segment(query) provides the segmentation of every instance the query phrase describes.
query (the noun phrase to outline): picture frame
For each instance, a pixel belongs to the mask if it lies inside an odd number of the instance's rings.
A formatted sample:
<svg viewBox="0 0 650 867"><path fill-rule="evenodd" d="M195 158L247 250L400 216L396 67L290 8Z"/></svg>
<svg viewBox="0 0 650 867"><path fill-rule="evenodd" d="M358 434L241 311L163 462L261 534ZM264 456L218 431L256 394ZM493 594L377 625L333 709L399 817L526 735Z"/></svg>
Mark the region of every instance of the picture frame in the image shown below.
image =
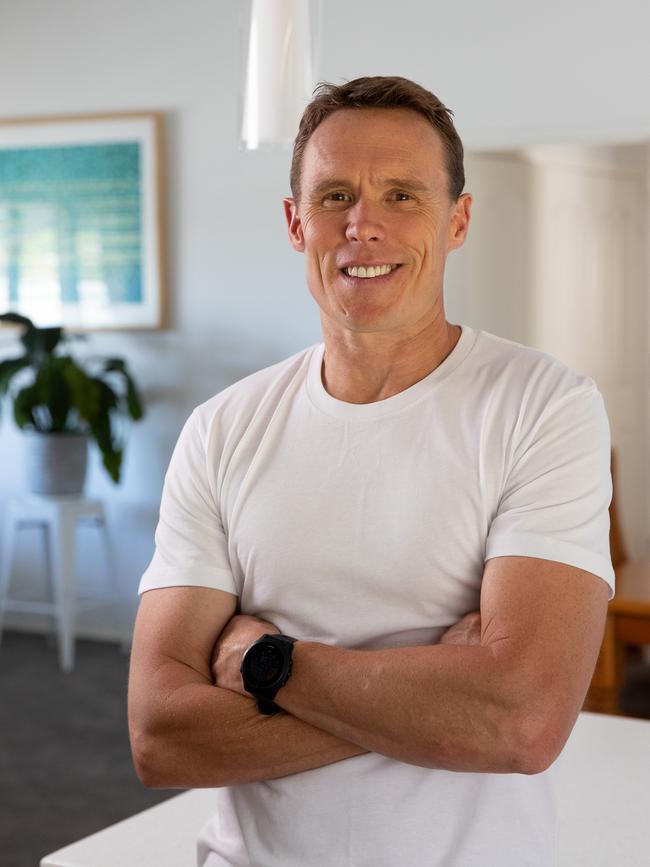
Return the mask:
<svg viewBox="0 0 650 867"><path fill-rule="evenodd" d="M162 329L165 325L165 281L163 225L162 112L127 112L121 113L0 120L0 312L12 311L28 317L38 326L61 326L76 331L143 329Z"/></svg>

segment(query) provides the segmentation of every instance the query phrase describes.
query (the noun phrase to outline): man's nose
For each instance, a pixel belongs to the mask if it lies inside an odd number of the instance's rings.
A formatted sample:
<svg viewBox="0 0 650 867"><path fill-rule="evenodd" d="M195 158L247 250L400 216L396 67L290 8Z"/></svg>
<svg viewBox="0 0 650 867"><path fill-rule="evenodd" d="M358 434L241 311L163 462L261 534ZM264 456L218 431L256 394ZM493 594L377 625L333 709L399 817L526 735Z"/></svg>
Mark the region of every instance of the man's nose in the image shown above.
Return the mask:
<svg viewBox="0 0 650 867"><path fill-rule="evenodd" d="M386 231L380 205L359 200L348 212L348 222L346 228L346 238L350 241L366 242L383 240L386 235Z"/></svg>

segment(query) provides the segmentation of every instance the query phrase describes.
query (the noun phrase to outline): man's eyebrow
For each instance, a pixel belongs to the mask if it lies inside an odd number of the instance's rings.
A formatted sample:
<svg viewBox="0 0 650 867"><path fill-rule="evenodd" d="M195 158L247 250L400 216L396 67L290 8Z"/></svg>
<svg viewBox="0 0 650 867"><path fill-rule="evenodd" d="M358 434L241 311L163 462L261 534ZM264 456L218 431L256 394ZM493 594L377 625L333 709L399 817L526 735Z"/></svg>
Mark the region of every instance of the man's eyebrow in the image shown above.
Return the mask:
<svg viewBox="0 0 650 867"><path fill-rule="evenodd" d="M350 186L350 182L339 178L329 178L323 180L310 189L310 193L314 195L322 194L322 193L335 188L346 188Z"/></svg>
<svg viewBox="0 0 650 867"><path fill-rule="evenodd" d="M404 177L402 178L387 178L382 181L382 185L386 187L396 187L409 190L423 192L432 192L431 188L426 185L420 179ZM318 183L309 191L311 195L317 196L329 190L336 189L347 188L351 186L350 180L338 178L329 178L323 180Z"/></svg>
<svg viewBox="0 0 650 867"><path fill-rule="evenodd" d="M384 180L384 185L392 187L407 188L414 191L427 192L431 192L431 189L419 179L415 178L410 178L388 178Z"/></svg>

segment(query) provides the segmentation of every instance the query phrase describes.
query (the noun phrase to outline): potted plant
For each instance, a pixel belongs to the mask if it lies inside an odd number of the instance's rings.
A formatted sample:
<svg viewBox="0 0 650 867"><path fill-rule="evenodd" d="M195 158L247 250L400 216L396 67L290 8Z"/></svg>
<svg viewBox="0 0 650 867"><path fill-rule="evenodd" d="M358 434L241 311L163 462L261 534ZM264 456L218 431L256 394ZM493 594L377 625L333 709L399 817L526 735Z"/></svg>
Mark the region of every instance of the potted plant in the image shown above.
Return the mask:
<svg viewBox="0 0 650 867"><path fill-rule="evenodd" d="M0 322L22 326L20 340L24 351L21 355L0 361L0 396L9 395L13 401L14 419L19 428L28 432L27 471L32 493L53 495L82 493L84 483L88 439L94 440L101 452L104 466L113 482L119 483L124 449L124 437L119 431L120 422L128 417L136 421L143 417L143 405L137 389L124 361L119 358L90 358L81 363L62 348L72 339L61 327L37 328L29 318L14 313L0 314Z"/></svg>

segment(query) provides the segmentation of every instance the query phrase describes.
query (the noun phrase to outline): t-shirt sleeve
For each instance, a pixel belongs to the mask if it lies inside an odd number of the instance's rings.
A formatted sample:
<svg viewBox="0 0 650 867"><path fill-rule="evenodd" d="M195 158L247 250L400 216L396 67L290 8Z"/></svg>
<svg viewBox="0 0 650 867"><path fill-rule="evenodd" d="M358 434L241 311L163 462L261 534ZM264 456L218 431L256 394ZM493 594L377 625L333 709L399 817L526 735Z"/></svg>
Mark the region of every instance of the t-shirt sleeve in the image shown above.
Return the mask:
<svg viewBox="0 0 650 867"><path fill-rule="evenodd" d="M206 433L202 428L196 409L185 424L176 444L165 478L161 502L159 520L155 534L155 551L151 562L141 578L138 593L157 588L176 586L197 586L213 588L239 594L228 557L227 542L213 488L210 483L210 472L206 449Z"/></svg>
<svg viewBox="0 0 650 867"><path fill-rule="evenodd" d="M558 561L598 575L610 586L609 598L613 598L615 581L609 546L609 506L612 494L610 438L609 424L603 400L592 380L549 402L530 431L515 448L497 511L488 531L485 560L501 556L525 556Z"/></svg>

